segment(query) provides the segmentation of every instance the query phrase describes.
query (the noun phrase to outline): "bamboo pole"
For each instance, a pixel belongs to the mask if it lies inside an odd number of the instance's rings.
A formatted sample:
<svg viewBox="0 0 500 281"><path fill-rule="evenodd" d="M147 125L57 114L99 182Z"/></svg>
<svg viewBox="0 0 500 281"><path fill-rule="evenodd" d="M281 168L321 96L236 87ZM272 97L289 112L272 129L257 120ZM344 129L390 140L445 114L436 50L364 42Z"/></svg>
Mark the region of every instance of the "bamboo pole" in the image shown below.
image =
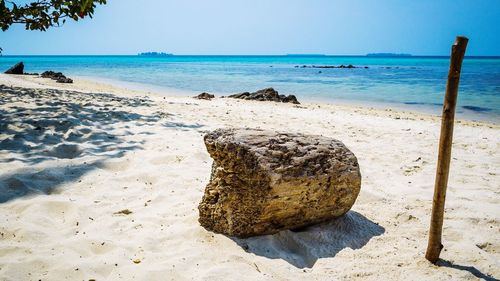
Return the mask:
<svg viewBox="0 0 500 281"><path fill-rule="evenodd" d="M442 115L441 129L438 156L435 184L428 245L425 257L431 262L434 263L438 261L441 250L443 247L441 241L444 211L446 192L447 187L451 155L452 142L455 111L462 63L467 45L468 41L467 37L458 36L452 47L448 77Z"/></svg>

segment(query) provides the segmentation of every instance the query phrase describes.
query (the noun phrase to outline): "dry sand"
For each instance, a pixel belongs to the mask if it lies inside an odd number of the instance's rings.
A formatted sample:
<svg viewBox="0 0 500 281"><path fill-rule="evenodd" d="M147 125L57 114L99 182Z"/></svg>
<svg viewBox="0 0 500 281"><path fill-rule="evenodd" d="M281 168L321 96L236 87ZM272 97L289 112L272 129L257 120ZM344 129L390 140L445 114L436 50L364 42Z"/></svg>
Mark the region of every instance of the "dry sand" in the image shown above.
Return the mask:
<svg viewBox="0 0 500 281"><path fill-rule="evenodd" d="M445 245L439 267L431 264L424 259L433 189L436 155L440 123L438 117L414 113L356 107L306 103L299 105L244 101L218 98L210 101L148 93L77 79L73 85L61 85L47 79L31 77L0 75L0 84L39 89L0 90L0 280L375 280L493 280L500 277L500 129L498 125L465 121L457 121L446 209L443 241ZM361 193L353 208L346 216L298 232L284 231L275 235L243 239L237 239L209 232L199 225L197 207L209 178L211 162L203 143L204 132L217 128L235 126L260 128L325 135L342 140L358 157L363 178ZM84 93L65 91L75 89ZM42 90L56 87L60 90Z"/></svg>

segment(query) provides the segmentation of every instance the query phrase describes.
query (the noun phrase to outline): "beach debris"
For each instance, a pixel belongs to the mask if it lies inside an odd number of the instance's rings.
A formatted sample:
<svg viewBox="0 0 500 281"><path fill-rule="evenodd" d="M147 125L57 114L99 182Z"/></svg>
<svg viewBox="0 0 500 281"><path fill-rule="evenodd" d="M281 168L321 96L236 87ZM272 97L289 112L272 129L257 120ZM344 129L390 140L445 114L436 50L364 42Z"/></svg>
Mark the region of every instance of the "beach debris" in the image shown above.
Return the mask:
<svg viewBox="0 0 500 281"><path fill-rule="evenodd" d="M11 74L22 75L24 72L24 66L23 62L19 62L10 68L6 71L5 70L5 74Z"/></svg>
<svg viewBox="0 0 500 281"><path fill-rule="evenodd" d="M249 100L266 101L282 102L287 103L300 104L297 99L295 95L290 95L286 96L284 95L280 95L275 89L271 88L265 88L252 93L248 92L245 92L237 94L230 95L227 97L232 98Z"/></svg>
<svg viewBox="0 0 500 281"><path fill-rule="evenodd" d="M128 209L125 209L120 211L114 213L114 214L119 215L128 215L134 213Z"/></svg>
<svg viewBox="0 0 500 281"><path fill-rule="evenodd" d="M62 72L46 71L41 74L41 77L45 78L49 78L53 80L56 80L57 83L73 83L73 80L65 76Z"/></svg>
<svg viewBox="0 0 500 281"><path fill-rule="evenodd" d="M479 243L475 244L476 246L477 247L482 250L489 252L490 250L494 249L494 245L492 243L488 242L482 242L484 243ZM494 252L496 251L491 251Z"/></svg>
<svg viewBox="0 0 500 281"><path fill-rule="evenodd" d="M361 185L361 175L356 156L341 142L332 138L292 133L281 133L256 129L236 129L219 129L208 133L204 138L205 144L209 154L214 159L210 181L206 186L203 198L198 207L200 224L208 230L236 237L248 237L257 235L272 234L285 229L296 229L328 220L345 214L353 205L359 193Z"/></svg>
<svg viewBox="0 0 500 281"><path fill-rule="evenodd" d="M216 97L212 94L211 94L204 92L198 95L193 97L194 98L199 99L210 100Z"/></svg>

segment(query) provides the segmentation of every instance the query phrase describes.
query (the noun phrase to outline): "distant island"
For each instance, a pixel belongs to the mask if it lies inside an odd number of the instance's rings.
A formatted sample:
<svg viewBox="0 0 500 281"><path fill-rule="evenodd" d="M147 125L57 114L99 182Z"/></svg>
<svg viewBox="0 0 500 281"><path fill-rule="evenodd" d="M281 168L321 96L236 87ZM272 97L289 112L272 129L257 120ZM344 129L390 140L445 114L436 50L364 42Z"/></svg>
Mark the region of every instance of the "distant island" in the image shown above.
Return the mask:
<svg viewBox="0 0 500 281"><path fill-rule="evenodd" d="M139 53L138 56L173 56L173 54L172 53L158 52L142 52L144 53Z"/></svg>
<svg viewBox="0 0 500 281"><path fill-rule="evenodd" d="M370 57L409 57L413 56L411 54L397 53L370 53L365 56Z"/></svg>
<svg viewBox="0 0 500 281"><path fill-rule="evenodd" d="M316 57L316 56L320 57L323 56L327 56L323 54L286 54L286 56L291 56L304 57L308 56L307 57L313 56Z"/></svg>

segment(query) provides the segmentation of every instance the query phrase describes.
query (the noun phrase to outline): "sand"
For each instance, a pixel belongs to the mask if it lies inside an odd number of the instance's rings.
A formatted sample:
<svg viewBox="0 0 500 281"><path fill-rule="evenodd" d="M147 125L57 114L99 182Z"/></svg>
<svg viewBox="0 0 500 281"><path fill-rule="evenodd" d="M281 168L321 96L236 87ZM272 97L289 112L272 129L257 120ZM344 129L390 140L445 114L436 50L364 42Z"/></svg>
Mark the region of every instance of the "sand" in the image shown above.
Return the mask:
<svg viewBox="0 0 500 281"><path fill-rule="evenodd" d="M247 101L218 98L208 101L151 92L145 92L76 78L74 84L62 85L43 78L0 75L0 84L22 88L9 89L3 86L0 96L0 280L403 280L493 280L500 278L500 126L493 124L459 120L456 125L443 237L444 247L438 267L424 259L432 198L440 122L438 117L425 114L342 105L305 103L300 105ZM284 231L275 235L238 239L207 231L199 225L197 207L210 174L211 160L203 144L203 133L220 127L249 127L325 135L343 141L357 156L363 177L361 193L352 209L346 216L296 232Z"/></svg>

